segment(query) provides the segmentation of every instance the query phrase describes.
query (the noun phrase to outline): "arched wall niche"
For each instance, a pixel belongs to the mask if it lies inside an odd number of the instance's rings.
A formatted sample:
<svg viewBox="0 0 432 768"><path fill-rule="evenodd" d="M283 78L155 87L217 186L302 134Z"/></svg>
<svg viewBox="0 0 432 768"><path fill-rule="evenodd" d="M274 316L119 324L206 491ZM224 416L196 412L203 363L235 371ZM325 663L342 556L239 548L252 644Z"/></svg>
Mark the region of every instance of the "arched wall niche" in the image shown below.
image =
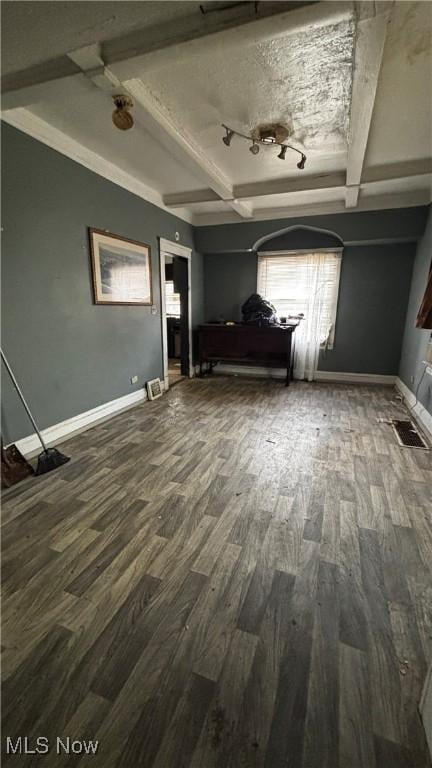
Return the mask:
<svg viewBox="0 0 432 768"><path fill-rule="evenodd" d="M258 252L290 250L303 249L315 249L336 247L338 248L343 247L343 240L338 234L332 231L308 225L292 225L281 230L265 235L255 242L253 246L253 251Z"/></svg>

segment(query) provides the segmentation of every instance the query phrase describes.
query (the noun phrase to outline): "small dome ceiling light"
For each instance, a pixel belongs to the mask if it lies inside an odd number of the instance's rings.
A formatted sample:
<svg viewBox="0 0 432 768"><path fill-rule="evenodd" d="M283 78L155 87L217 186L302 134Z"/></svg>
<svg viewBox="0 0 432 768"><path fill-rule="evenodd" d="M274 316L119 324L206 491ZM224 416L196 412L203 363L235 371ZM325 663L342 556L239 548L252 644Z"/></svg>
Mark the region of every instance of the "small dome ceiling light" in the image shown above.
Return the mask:
<svg viewBox="0 0 432 768"><path fill-rule="evenodd" d="M232 138L234 134L234 132L230 129L226 128L226 134L222 139L223 143L227 146L229 147L231 143Z"/></svg>
<svg viewBox="0 0 432 768"><path fill-rule="evenodd" d="M260 145L280 147L280 151L277 157L282 160L285 160L287 150L290 149L300 155L300 159L297 165L298 169L303 170L307 159L305 154L295 147L286 143L285 140L289 134L289 130L285 126L278 124L262 126L256 129L248 136L237 131L222 123L222 127L226 130L226 134L222 139L225 145L229 147L234 135L253 143L249 148L252 155L257 155L260 150Z"/></svg>
<svg viewBox="0 0 432 768"><path fill-rule="evenodd" d="M133 101L129 96L122 94L117 94L112 97L116 108L112 114L112 119L115 126L119 129L124 131L132 128L134 124L134 120L129 110L133 107Z"/></svg>

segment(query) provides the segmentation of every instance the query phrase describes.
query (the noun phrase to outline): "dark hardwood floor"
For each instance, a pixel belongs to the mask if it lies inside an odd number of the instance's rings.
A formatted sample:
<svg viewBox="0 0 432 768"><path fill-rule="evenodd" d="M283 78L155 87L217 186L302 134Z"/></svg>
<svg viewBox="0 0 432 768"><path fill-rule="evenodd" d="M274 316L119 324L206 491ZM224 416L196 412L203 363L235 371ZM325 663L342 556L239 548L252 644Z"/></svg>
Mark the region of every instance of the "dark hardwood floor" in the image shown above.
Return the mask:
<svg viewBox="0 0 432 768"><path fill-rule="evenodd" d="M48 736L53 747L48 755L3 755L3 765L115 768L424 768L430 765L417 706L431 653L432 597L432 454L400 448L389 425L377 423L377 417L401 413L391 388L295 382L288 390L277 382L216 376L183 382L160 399L128 411L62 445L73 460L55 472L17 487L3 499L3 736ZM56 755L54 738L98 739L97 755Z"/></svg>

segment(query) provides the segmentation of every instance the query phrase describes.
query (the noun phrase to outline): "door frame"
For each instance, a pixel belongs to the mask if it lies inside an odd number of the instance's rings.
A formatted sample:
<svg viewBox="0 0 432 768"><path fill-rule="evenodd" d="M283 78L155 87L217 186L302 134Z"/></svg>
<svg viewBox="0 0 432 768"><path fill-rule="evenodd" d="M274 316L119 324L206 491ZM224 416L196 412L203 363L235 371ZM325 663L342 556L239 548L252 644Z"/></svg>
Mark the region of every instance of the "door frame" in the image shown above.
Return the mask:
<svg viewBox="0 0 432 768"><path fill-rule="evenodd" d="M194 373L193 364L192 333L192 296L191 271L192 249L161 237L159 239L159 263L160 279L161 301L162 344L163 362L163 377L165 390L169 389L168 361L167 320L165 292L165 258L167 255L172 256L179 256L187 259L188 279L188 327L189 349L189 371L188 375L191 379Z"/></svg>

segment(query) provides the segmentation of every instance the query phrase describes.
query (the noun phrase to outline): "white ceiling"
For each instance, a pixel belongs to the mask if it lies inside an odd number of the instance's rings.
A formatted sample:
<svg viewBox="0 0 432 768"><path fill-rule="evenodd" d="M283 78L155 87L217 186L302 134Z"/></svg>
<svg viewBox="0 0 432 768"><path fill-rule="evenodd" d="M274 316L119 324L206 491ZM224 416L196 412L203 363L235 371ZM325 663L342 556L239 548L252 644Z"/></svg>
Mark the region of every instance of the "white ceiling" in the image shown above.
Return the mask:
<svg viewBox="0 0 432 768"><path fill-rule="evenodd" d="M264 15L254 15L254 3L202 15L196 2L117 2L59 2L3 3L3 72L7 73L2 118L129 189L199 225L252 218L281 218L302 213L406 206L431 201L432 136L432 61L431 56L432 2L336 2L267 4ZM248 135L256 126L273 121L285 124L291 132L287 141L308 155L305 171L297 170L298 155L288 150L285 161L278 160L276 149L264 146L256 157L248 151L248 143L235 136L229 149L222 142L222 122ZM120 89L130 94L134 102L134 129L122 133L111 124L112 94Z"/></svg>
<svg viewBox="0 0 432 768"><path fill-rule="evenodd" d="M366 167L431 156L432 138L432 3L428 0L424 2L399 2L395 4L388 30L378 85L365 162Z"/></svg>
<svg viewBox="0 0 432 768"><path fill-rule="evenodd" d="M53 93L31 107L32 113L77 141L82 143L91 150L119 164L124 171L142 180L152 188L162 191L169 190L175 192L195 189L197 183L193 175L187 172L180 163L170 156L167 163L167 153L156 137L150 134L145 127L137 122L132 130L124 133L115 128L111 119L112 105L107 95L95 87L87 77L82 75L77 77L64 79Z"/></svg>
<svg viewBox="0 0 432 768"><path fill-rule="evenodd" d="M308 153L308 172L322 172L334 168L331 160L335 157L338 168L342 167L347 148L354 40L354 22L352 12L345 18L332 24L277 32L276 19L270 35L257 39L245 39L240 46L235 38L222 39L212 47L202 44L200 52L186 50L173 68L172 62L158 61L154 67L149 56L144 62L139 77L150 98L158 102L168 118L191 136L233 183L249 183L298 173L296 166L299 157L290 152L285 162L275 162L275 150L265 148L255 157L250 156L248 143L235 139L229 151L221 141L221 123L226 123L238 131L249 135L255 127L267 123L279 123L290 127L289 142Z"/></svg>

